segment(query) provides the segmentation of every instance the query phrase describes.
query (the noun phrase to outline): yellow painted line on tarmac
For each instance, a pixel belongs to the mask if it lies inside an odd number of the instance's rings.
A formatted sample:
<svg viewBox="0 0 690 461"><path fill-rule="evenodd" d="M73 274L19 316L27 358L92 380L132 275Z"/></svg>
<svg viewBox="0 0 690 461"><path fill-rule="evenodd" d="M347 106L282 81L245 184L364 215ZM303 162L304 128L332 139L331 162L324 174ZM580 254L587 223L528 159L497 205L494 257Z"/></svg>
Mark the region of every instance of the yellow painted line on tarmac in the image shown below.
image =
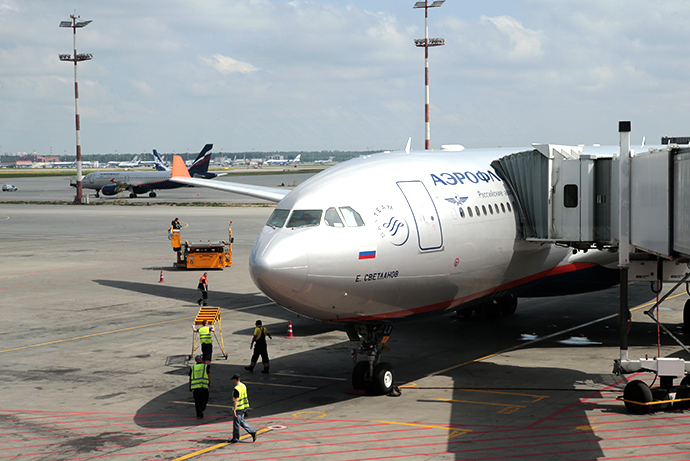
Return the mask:
<svg viewBox="0 0 690 461"><path fill-rule="evenodd" d="M320 379L331 380L346 381L349 379L343 378L334 377L318 376L308 375L304 375L289 373L272 373L273 375L280 376L292 377L309 378Z"/></svg>
<svg viewBox="0 0 690 461"><path fill-rule="evenodd" d="M448 436L448 438L467 433L472 432L472 430L466 429L449 428L449 427L431 425L415 423L394 422L390 421L384 421L374 420L370 422L377 423L381 423L386 424L407 426L440 429L446 431L451 430L454 432Z"/></svg>
<svg viewBox="0 0 690 461"><path fill-rule="evenodd" d="M503 408L497 413L510 414L518 410L526 408L526 405L505 404L489 402L472 401L452 399L438 398L432 400L445 402L460 403L475 404L479 405L498 406Z"/></svg>
<svg viewBox="0 0 690 461"><path fill-rule="evenodd" d="M183 318L148 324L125 328L87 335L42 343L3 350L0 350L0 353L4 353L31 348L44 346L82 339L99 336L127 331L155 326L192 319L196 317L187 317Z"/></svg>
<svg viewBox="0 0 690 461"><path fill-rule="evenodd" d="M429 374L425 377L432 377L468 365L479 362L510 352L530 346L536 343L574 331L618 316L618 314L616 313L564 330L530 341L481 357L464 362ZM631 312L650 306L654 305L657 301L652 301L630 309ZM685 296L685 293L681 293L671 296L666 299L672 299L681 296Z"/></svg>
<svg viewBox="0 0 690 461"><path fill-rule="evenodd" d="M195 319L197 317L194 316L159 322L150 324L131 327L108 331L59 340L37 344L12 348L13 349L0 350L0 353L4 353L9 352L31 348L44 346L93 337L144 328L182 321ZM266 305L275 304L272 302L234 309L230 309L225 312L239 311L256 307L260 307ZM304 387L307 389L318 389L316 388L310 388ZM267 384L265 383L255 383L258 384Z"/></svg>
<svg viewBox="0 0 690 461"><path fill-rule="evenodd" d="M202 455L209 452L232 444L228 442L224 442L197 451L174 459L171 461L182 461L198 456ZM265 434L273 429L270 428L264 428L257 431L257 435ZM240 441L244 440L251 437L250 433L240 437Z"/></svg>

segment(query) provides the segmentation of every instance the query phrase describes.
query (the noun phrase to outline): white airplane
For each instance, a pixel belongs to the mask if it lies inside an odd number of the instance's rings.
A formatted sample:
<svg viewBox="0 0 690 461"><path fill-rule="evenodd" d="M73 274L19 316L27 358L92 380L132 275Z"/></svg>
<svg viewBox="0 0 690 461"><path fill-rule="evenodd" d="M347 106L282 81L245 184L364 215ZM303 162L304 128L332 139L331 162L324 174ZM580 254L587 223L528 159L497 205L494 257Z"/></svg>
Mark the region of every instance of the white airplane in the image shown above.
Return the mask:
<svg viewBox="0 0 690 461"><path fill-rule="evenodd" d="M108 166L112 167L125 168L132 168L141 166L141 162L140 161L139 156L135 156L132 160L128 161L121 162L117 161L110 161L108 162Z"/></svg>
<svg viewBox="0 0 690 461"><path fill-rule="evenodd" d="M269 159L264 162L268 165L286 165L298 163L301 161L301 154L298 154L295 158L290 160L282 158L282 156L278 159Z"/></svg>
<svg viewBox="0 0 690 461"><path fill-rule="evenodd" d="M149 197L153 198L157 196L155 190L170 189L184 187L179 183L169 181L172 174L172 170L164 169L155 171L107 172L95 172L87 174L83 179L82 186L86 189L95 189L97 198L101 195L112 196L128 190L130 198L137 198L138 194L148 193ZM187 174L196 178L211 179L220 175L208 171L211 155L212 144L206 144L190 167Z"/></svg>
<svg viewBox="0 0 690 461"><path fill-rule="evenodd" d="M312 163L317 164L323 164L332 163L335 157L331 156L326 160L327 159L317 160L316 160Z"/></svg>
<svg viewBox="0 0 690 461"><path fill-rule="evenodd" d="M361 342L356 352L369 358L355 364L352 375L353 387L386 394L393 386L393 366L379 360L394 322L426 314L454 311L465 314L488 306L510 315L517 308L517 298L594 291L618 284L617 254L606 251L573 252L571 248L525 241L519 238L514 198L490 165L493 160L528 149L466 149L461 152L437 151L411 152L407 150L369 155L340 163L316 175L292 190L201 180L187 177L181 157L174 157L172 181L188 185L202 186L279 202L256 239L250 257L250 274L261 291L280 305L297 314L319 320L344 324L350 340Z"/></svg>

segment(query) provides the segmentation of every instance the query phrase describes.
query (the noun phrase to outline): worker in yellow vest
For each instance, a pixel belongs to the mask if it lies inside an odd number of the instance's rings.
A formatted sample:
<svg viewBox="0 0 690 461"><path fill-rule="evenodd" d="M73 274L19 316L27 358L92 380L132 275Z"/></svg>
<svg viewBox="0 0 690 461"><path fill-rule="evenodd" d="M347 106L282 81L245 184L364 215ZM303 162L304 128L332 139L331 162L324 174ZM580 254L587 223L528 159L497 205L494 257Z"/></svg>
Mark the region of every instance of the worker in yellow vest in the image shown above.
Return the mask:
<svg viewBox="0 0 690 461"><path fill-rule="evenodd" d="M257 436L257 432L245 422L244 418L249 407L249 402L246 385L241 382L239 375L233 375L232 380L235 387L233 391L233 398L234 404L233 409L234 413L233 430L233 437L228 443L238 443L240 435L240 426L252 436L252 441L255 441Z"/></svg>
<svg viewBox="0 0 690 461"><path fill-rule="evenodd" d="M197 355L195 358L195 364L190 368L189 375L189 387L193 394L197 418L204 418L203 412L205 411L209 399L210 377L210 365L204 363L201 356Z"/></svg>
<svg viewBox="0 0 690 461"><path fill-rule="evenodd" d="M210 327L207 320L203 320L200 327L193 326L194 331L198 332L204 362L210 363L212 359L212 334L215 330L212 324Z"/></svg>

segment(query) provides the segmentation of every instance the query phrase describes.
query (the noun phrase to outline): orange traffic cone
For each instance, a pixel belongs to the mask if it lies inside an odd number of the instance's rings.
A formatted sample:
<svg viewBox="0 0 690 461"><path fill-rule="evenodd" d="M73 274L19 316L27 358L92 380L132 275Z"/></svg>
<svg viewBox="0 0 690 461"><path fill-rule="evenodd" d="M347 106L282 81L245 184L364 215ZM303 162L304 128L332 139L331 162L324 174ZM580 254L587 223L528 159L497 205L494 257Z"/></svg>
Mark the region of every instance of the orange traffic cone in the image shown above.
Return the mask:
<svg viewBox="0 0 690 461"><path fill-rule="evenodd" d="M159 283L163 283L164 281L163 271L161 269Z"/></svg>
<svg viewBox="0 0 690 461"><path fill-rule="evenodd" d="M290 321L289 320L288 333L286 337L288 339L294 339L295 337L293 334L292 322Z"/></svg>

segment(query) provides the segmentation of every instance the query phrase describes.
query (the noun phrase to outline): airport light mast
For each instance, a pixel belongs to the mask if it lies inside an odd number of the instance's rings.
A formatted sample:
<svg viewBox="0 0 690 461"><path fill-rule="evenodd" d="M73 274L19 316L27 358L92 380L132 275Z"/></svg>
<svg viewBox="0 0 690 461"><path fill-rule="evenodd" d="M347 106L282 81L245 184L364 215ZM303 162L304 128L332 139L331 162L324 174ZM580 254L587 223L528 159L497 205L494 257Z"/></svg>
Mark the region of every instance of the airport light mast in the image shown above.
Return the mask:
<svg viewBox="0 0 690 461"><path fill-rule="evenodd" d="M425 47L425 150L430 150L430 118L429 109L430 105L429 98L429 47L444 45L444 38L437 38L429 39L428 34L428 8L441 7L445 0L436 0L430 5L427 0L423 1L419 1L414 4L413 8L425 8L425 39L415 39L415 45L418 47Z"/></svg>
<svg viewBox="0 0 690 461"><path fill-rule="evenodd" d="M61 21L58 27L71 27L73 30L73 42L74 54L60 54L58 58L62 61L67 61L74 62L74 81L75 103L76 139L77 189L74 202L78 204L82 203L82 166L80 136L80 122L79 107L78 103L79 95L77 77L77 63L81 61L87 61L92 59L92 54L77 54L76 43L76 32L77 28L82 28L91 23L93 20L82 21L78 15L70 15L71 21Z"/></svg>

